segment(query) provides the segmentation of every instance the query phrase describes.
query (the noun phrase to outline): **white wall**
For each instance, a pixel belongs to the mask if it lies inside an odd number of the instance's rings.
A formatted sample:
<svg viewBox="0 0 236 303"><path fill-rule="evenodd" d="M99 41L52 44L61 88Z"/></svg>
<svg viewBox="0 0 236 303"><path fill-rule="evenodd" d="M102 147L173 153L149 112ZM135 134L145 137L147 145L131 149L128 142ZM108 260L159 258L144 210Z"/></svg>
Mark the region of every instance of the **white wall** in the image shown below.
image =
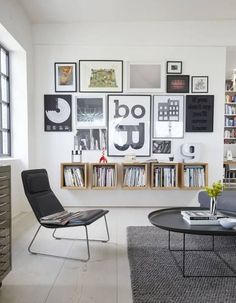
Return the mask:
<svg viewBox="0 0 236 303"><path fill-rule="evenodd" d="M185 133L184 139L172 140L177 162L182 160L179 154L179 146L184 142L201 142L201 162L209 162L209 183L222 178L223 144L223 124L225 65L225 47L208 47L216 44L218 37L222 35L222 30L215 32L221 28L213 23L180 23L162 22L158 23L124 23L120 24L114 23L47 25L34 25L35 74L35 107L36 167L47 167L53 188L65 205L86 206L142 206L189 205L196 201L197 192L180 190L172 191L157 191L153 190L129 191L118 189L114 191L94 191L89 189L85 191L69 191L60 189L60 163L70 161L70 154L73 147L73 139L74 133L56 133L44 132L43 107L44 94L54 94L54 62L76 62L80 59L122 59L125 63L129 61L164 62L168 60L178 60L183 61L183 74L194 75L209 75L209 94L215 94L214 125L214 133ZM82 160L90 162L97 162L101 153L87 152ZM109 158L109 161L122 161L122 158ZM126 88L126 64L124 74L124 82ZM211 36L212 40L206 40Z"/></svg>
<svg viewBox="0 0 236 303"><path fill-rule="evenodd" d="M12 158L4 159L0 159L0 164L11 164L12 186L12 212L13 216L24 210L29 210L23 190L20 173L24 169L28 168L31 158L33 144L31 140L33 137L31 131L33 126L32 119L33 106L32 97L33 70L32 61L32 45L31 26L27 16L17 1L0 0L0 43L7 48L10 52L11 94L11 115L12 137Z"/></svg>

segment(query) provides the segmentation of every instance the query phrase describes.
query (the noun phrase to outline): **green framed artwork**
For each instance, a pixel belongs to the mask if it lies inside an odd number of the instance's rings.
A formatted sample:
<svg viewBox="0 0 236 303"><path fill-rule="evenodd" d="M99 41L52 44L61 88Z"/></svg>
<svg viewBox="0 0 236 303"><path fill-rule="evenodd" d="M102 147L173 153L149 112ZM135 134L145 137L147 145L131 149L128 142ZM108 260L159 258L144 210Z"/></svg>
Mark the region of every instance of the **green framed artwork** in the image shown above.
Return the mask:
<svg viewBox="0 0 236 303"><path fill-rule="evenodd" d="M79 75L80 73L79 90L81 92L96 92L94 93L103 92L123 92L123 60L80 60L79 63Z"/></svg>

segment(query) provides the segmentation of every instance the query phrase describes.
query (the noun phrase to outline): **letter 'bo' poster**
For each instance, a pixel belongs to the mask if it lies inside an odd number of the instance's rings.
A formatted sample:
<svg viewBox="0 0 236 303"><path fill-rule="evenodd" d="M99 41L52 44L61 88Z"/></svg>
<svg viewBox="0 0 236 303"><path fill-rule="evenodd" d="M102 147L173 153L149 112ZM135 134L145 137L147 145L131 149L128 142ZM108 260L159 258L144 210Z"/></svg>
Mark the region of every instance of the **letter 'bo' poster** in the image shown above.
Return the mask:
<svg viewBox="0 0 236 303"><path fill-rule="evenodd" d="M150 156L150 119L151 95L108 95L108 156L124 156L130 154L134 154L137 156Z"/></svg>

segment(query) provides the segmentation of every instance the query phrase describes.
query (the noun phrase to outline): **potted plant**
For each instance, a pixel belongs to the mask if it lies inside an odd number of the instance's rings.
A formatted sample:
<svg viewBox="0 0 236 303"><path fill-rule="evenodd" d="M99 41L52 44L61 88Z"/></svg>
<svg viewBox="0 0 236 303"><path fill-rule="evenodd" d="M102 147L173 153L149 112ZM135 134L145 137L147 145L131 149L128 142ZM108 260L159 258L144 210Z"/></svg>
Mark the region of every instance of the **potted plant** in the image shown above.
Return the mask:
<svg viewBox="0 0 236 303"><path fill-rule="evenodd" d="M216 202L217 198L221 193L223 190L223 183L222 185L221 181L217 181L219 182L214 182L212 185L212 187L207 187L205 188L208 195L211 198L210 203L210 212L212 215L216 215Z"/></svg>

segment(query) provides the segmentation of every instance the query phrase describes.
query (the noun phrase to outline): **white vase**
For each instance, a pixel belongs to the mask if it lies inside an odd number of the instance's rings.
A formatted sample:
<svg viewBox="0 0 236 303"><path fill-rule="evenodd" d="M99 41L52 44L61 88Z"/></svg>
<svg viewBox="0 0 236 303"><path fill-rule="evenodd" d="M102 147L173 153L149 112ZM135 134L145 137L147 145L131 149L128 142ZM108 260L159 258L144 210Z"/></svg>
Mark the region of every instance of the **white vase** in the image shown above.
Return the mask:
<svg viewBox="0 0 236 303"><path fill-rule="evenodd" d="M212 215L216 215L216 197L211 197L210 204L210 212Z"/></svg>

